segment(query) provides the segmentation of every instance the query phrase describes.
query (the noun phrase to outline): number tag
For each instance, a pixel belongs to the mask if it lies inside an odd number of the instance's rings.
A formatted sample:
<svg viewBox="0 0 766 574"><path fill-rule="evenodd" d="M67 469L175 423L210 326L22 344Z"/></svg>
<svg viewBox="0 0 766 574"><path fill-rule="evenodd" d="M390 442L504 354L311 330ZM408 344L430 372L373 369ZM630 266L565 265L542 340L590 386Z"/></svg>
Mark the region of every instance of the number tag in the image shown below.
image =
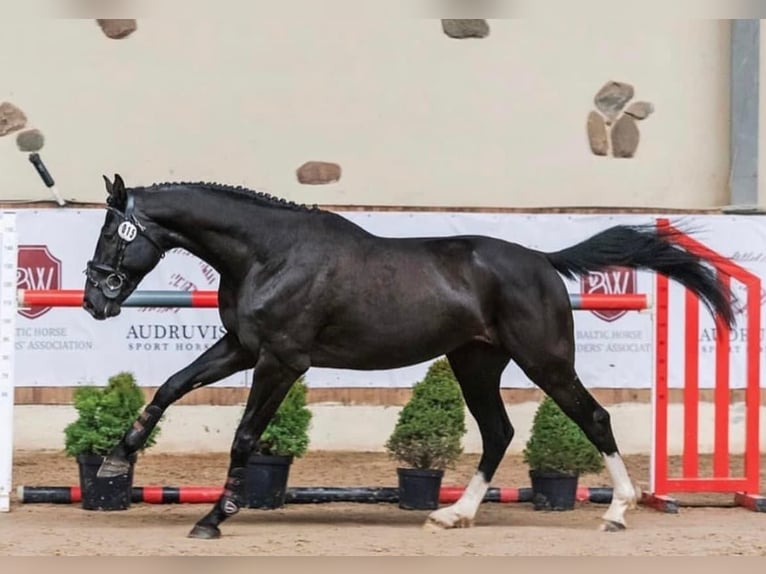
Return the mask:
<svg viewBox="0 0 766 574"><path fill-rule="evenodd" d="M127 221L123 221L118 228L118 234L120 238L127 242L132 242L136 238L137 234L137 227L131 222Z"/></svg>

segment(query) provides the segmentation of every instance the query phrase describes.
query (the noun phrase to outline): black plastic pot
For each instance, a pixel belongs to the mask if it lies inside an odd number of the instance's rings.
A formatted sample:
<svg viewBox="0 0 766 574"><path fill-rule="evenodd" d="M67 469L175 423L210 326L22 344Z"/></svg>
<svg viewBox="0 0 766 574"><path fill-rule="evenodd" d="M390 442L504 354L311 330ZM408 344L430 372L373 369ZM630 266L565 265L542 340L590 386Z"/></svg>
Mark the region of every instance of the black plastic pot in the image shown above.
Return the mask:
<svg viewBox="0 0 766 574"><path fill-rule="evenodd" d="M578 474L571 474L556 472L544 472L532 470L529 472L533 493L533 504L535 510L542 510L565 511L574 509L578 482Z"/></svg>
<svg viewBox="0 0 766 574"><path fill-rule="evenodd" d="M399 492L399 508L409 510L429 510L438 508L441 485L444 472L443 470L403 468L397 468Z"/></svg>
<svg viewBox="0 0 766 574"><path fill-rule="evenodd" d="M282 507L285 502L290 467L293 461L293 456L279 456L255 455L249 458L245 471L245 489L248 507L260 509L276 509Z"/></svg>
<svg viewBox="0 0 766 574"><path fill-rule="evenodd" d="M97 473L105 457L98 455L86 455L80 454L76 459L78 463L81 493L81 507L86 510L99 510L103 511L126 510L131 506L134 467L136 459L134 454L130 459L130 467L127 474L111 478L98 478Z"/></svg>

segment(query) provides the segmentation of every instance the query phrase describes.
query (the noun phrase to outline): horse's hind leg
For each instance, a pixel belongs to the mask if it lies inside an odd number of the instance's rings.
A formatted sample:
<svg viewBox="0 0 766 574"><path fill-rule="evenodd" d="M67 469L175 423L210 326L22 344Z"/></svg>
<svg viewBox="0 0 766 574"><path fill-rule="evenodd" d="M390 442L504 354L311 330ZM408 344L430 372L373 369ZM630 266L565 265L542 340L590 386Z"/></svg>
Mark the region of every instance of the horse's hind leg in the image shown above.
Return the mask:
<svg viewBox="0 0 766 574"><path fill-rule="evenodd" d="M531 314L519 313L514 322L502 325L502 337L507 347L513 350L513 357L528 377L554 400L559 406L583 431L587 437L602 454L613 484L613 496L611 505L603 516L605 522L602 528L609 531L625 529L625 510L635 507L637 495L618 450L611 425L609 413L600 405L579 380L574 367L574 342L571 311L567 303L562 298L549 300L546 305L535 305L527 307ZM531 312L534 308L539 312L533 317Z"/></svg>
<svg viewBox="0 0 766 574"><path fill-rule="evenodd" d="M613 486L612 502L603 517L605 521L601 528L608 531L619 530L626 528L625 516L626 510L636 506L637 494L617 447L610 421L610 415L585 388L569 364L553 362L549 365L530 369L530 376L584 432L589 439L604 456L606 468L610 475Z"/></svg>
<svg viewBox="0 0 766 574"><path fill-rule="evenodd" d="M447 358L459 383L468 408L478 425L482 439L483 451L477 470L460 498L455 504L437 510L430 514L426 524L445 528L466 527L471 526L491 480L512 439L514 431L506 413L501 397L499 388L501 374L511 358L506 351L481 343L471 343L448 354Z"/></svg>

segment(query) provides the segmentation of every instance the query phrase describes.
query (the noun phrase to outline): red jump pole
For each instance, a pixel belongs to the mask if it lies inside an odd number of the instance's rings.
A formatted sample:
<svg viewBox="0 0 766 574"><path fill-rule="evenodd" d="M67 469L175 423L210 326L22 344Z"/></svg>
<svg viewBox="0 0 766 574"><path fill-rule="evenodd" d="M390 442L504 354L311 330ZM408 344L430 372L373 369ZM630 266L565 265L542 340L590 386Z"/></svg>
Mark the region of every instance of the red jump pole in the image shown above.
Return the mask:
<svg viewBox="0 0 766 574"><path fill-rule="evenodd" d="M123 303L122 307L218 308L218 292L209 290L183 291L139 290L132 293ZM18 290L17 299L19 307L82 307L84 294L82 290L23 290Z"/></svg>
<svg viewBox="0 0 766 574"><path fill-rule="evenodd" d="M18 292L18 303L19 307L81 307L83 300L83 290L28 290L20 289Z"/></svg>
<svg viewBox="0 0 766 574"><path fill-rule="evenodd" d="M219 305L217 291L205 290L181 291L138 290L130 295L123 304L124 307L167 307L190 308L215 308ZM570 301L574 310L646 310L652 306L647 294L623 294L613 295L569 293ZM83 300L83 290L23 290L18 290L17 298L19 307L81 307Z"/></svg>

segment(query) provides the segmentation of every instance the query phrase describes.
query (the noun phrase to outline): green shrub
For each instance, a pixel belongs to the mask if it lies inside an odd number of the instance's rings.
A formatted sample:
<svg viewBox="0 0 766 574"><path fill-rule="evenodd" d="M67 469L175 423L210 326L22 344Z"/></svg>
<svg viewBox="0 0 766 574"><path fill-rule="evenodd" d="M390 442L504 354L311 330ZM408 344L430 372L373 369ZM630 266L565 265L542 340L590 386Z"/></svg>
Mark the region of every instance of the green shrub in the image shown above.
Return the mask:
<svg viewBox="0 0 766 574"><path fill-rule="evenodd" d="M90 455L107 455L117 444L140 414L144 403L144 395L136 383L133 375L128 372L121 372L111 377L105 387L80 387L74 391L74 405L79 417L65 428L65 453L73 457L81 454ZM154 445L159 431L159 424L149 436L141 451Z"/></svg>
<svg viewBox="0 0 766 574"><path fill-rule="evenodd" d="M261 455L302 457L306 452L309 444L309 430L312 414L307 405L307 388L302 376L291 388L259 440L257 451Z"/></svg>
<svg viewBox="0 0 766 574"><path fill-rule="evenodd" d="M423 380L414 385L411 398L400 412L397 423L385 446L390 455L413 468L422 469L443 469L452 467L462 452L461 438L466 433L464 403L459 385L446 358L441 358L430 366Z"/></svg>
<svg viewBox="0 0 766 574"><path fill-rule="evenodd" d="M544 472L559 472L571 474L585 474L600 472L604 465L603 457L580 429L558 406L550 397L545 396L539 405L533 420L531 435L523 452L523 460L533 470Z"/></svg>

